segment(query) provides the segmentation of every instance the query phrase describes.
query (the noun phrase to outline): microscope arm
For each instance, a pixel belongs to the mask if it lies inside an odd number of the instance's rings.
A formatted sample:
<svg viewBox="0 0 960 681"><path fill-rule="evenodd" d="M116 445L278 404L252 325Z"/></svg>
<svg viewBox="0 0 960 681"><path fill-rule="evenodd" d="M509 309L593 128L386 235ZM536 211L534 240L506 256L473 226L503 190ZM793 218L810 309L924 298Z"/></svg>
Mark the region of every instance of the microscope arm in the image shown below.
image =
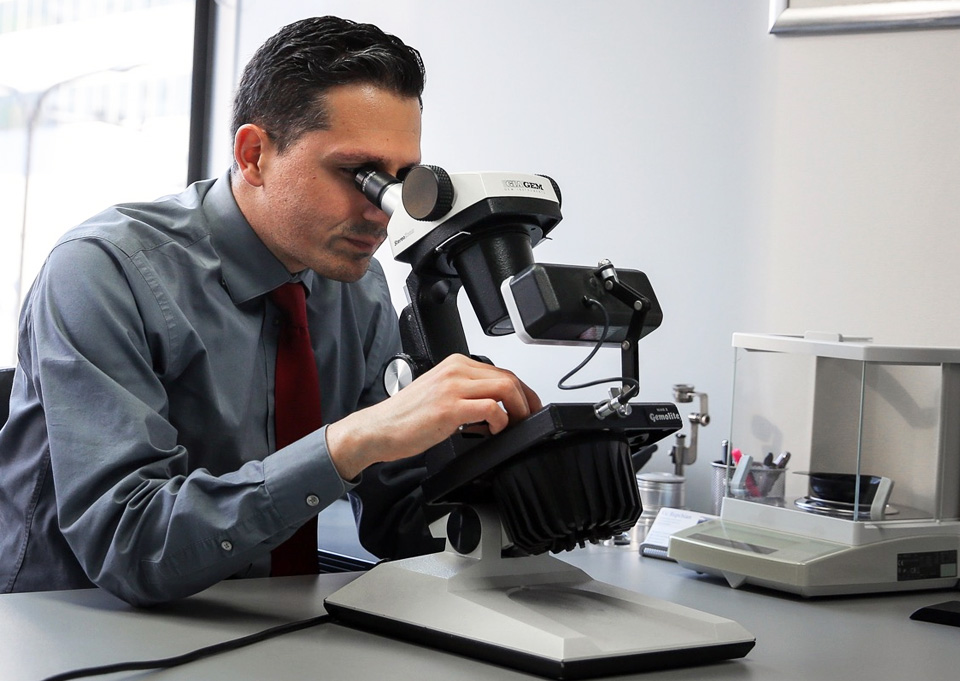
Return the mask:
<svg viewBox="0 0 960 681"><path fill-rule="evenodd" d="M414 377L423 373L451 354L470 355L457 304L458 294L461 286L458 280L433 276L411 274L407 280L407 290L412 302L400 314L400 327L402 347L412 364L412 372Z"/></svg>

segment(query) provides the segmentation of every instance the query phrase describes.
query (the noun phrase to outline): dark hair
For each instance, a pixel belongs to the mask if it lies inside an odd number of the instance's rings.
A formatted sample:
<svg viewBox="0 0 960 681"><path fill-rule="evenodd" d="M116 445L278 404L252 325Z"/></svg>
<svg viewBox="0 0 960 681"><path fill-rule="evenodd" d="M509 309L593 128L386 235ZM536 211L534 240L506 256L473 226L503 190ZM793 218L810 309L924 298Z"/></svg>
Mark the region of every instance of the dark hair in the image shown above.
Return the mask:
<svg viewBox="0 0 960 681"><path fill-rule="evenodd" d="M421 98L426 75L419 52L371 24L363 24L331 16L304 19L285 26L259 48L245 68L235 94L232 132L233 136L243 124L252 123L264 128L281 152L306 132L327 127L330 123L323 96L330 87L355 83L372 84L400 95Z"/></svg>

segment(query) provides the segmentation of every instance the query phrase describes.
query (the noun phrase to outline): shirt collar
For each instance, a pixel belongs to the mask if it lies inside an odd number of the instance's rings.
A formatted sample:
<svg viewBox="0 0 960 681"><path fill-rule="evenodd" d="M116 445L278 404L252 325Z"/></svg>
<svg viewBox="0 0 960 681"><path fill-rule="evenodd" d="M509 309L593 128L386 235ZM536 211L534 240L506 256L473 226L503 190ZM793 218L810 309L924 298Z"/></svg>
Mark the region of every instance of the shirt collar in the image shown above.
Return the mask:
<svg viewBox="0 0 960 681"><path fill-rule="evenodd" d="M315 274L310 270L292 275L286 268L269 250L252 228L240 210L232 193L230 175L229 171L215 181L203 200L203 211L210 227L212 243L221 260L222 282L234 303L239 305L263 295L283 284L292 281L303 281L309 295L315 280Z"/></svg>

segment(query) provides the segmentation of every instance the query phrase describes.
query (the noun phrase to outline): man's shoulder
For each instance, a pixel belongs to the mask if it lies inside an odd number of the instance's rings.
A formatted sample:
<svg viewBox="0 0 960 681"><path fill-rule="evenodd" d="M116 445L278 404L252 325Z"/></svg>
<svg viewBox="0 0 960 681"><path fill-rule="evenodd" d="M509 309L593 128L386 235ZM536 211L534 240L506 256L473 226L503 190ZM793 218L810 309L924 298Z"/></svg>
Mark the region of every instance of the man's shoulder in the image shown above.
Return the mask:
<svg viewBox="0 0 960 681"><path fill-rule="evenodd" d="M116 204L89 218L63 235L58 243L89 240L107 242L130 258L140 252L151 251L167 245L179 245L187 247L209 236L209 226L202 210L203 197L213 181L205 181L191 185L179 193L167 195L152 201Z"/></svg>

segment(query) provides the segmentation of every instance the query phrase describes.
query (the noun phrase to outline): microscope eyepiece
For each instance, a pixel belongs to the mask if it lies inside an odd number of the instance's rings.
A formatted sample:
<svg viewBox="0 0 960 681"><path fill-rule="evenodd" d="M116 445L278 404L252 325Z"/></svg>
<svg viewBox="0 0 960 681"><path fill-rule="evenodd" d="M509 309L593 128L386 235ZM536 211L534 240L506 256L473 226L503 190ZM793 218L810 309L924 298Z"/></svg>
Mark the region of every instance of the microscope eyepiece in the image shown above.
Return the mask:
<svg viewBox="0 0 960 681"><path fill-rule="evenodd" d="M398 179L388 173L367 166L358 169L354 177L354 182L357 188L366 196L369 201L389 215L393 213L401 199L400 192L401 183Z"/></svg>

